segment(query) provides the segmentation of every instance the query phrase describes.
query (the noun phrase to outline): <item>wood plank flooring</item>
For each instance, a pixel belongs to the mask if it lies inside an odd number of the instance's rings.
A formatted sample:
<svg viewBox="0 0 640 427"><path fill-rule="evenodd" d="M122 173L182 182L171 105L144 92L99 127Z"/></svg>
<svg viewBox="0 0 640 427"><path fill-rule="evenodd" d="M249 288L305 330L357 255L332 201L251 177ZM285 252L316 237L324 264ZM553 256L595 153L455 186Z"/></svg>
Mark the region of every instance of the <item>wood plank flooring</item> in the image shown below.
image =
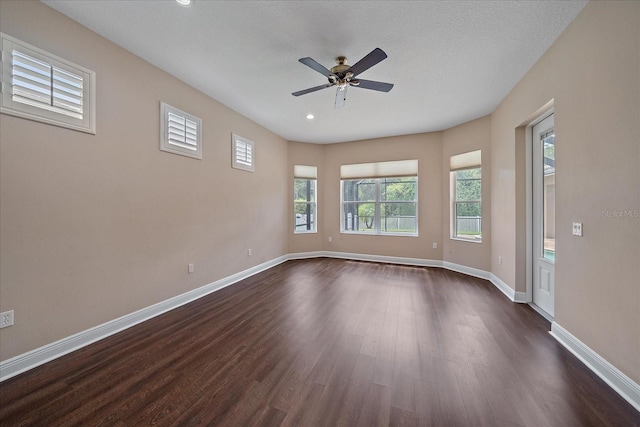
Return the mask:
<svg viewBox="0 0 640 427"><path fill-rule="evenodd" d="M35 369L0 384L0 426L72 426L207 425L230 426L574 426L640 426L640 415L549 335L549 323L527 306L510 302L488 282L441 269L412 267L329 259L314 259L288 262Z"/></svg>

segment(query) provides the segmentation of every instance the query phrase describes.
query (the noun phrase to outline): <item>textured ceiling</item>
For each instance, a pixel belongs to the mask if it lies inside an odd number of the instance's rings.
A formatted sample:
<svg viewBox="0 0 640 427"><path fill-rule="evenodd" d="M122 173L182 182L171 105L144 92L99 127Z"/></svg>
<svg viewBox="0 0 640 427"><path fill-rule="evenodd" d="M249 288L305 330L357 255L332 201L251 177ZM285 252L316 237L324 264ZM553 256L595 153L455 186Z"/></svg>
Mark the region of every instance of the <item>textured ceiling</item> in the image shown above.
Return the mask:
<svg viewBox="0 0 640 427"><path fill-rule="evenodd" d="M319 143L328 143L441 130L491 113L582 9L586 1L359 1L340 2L318 1L197 1L190 7L181 7L175 1L43 0L43 2L288 140ZM298 58L310 56L329 69L335 64L335 56L344 55L353 64L376 47L383 49L389 58L358 76L364 79L395 83L389 94L358 88L349 88L345 108L334 109L335 88L331 88L294 98L291 92L326 83L323 76L298 62ZM305 119L308 112L316 115L314 120Z"/></svg>

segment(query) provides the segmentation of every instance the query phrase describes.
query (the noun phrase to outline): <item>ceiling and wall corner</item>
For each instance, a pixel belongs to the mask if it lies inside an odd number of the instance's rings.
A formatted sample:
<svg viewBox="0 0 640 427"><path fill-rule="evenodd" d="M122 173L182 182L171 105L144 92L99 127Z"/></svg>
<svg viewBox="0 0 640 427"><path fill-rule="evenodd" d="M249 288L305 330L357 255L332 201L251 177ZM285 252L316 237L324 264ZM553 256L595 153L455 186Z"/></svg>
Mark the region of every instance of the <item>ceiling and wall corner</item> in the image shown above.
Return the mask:
<svg viewBox="0 0 640 427"><path fill-rule="evenodd" d="M38 1L0 1L0 27L2 31L94 70L97 76L97 131L95 136L0 113L0 304L15 311L15 325L0 330L0 357L2 361L198 288L286 254L288 205L287 141L150 64L87 29ZM202 160L160 151L160 100L202 118ZM236 133L256 142L256 167L253 173L231 168L231 133ZM194 273L188 274L188 264L194 264Z"/></svg>
<svg viewBox="0 0 640 427"><path fill-rule="evenodd" d="M48 5L286 139L299 142L332 143L444 130L490 114L582 9L587 1L455 1L384 1L335 3L323 1L273 2L249 1L227 2L201 1L184 8L172 1L163 2L95 0L82 2L74 0L41 0ZM291 96L291 92L326 83L325 77L299 63L297 59L309 56L328 68L333 67L336 56L345 55L352 65L377 46L388 54L387 59L361 74L360 78L393 83L394 87L388 94L350 87L345 108L334 109L335 88L298 97ZM311 122L305 118L309 112L316 116Z"/></svg>
<svg viewBox="0 0 640 427"><path fill-rule="evenodd" d="M17 325L2 330L2 360L184 291L261 261L244 257L248 244L254 244L254 256L272 259L289 251L290 162L321 158L319 176L326 203L318 229L335 236L338 232L336 186L339 164L406 158L417 152L427 166L428 193L439 195L434 202L423 198L426 239L392 247L389 255L408 256L425 252L424 243L444 234L443 158L445 150L474 125L454 126L491 113L491 273L519 292L513 256L522 241L517 233L516 158L514 135L522 120L554 96L558 127L558 180L558 221L568 224L578 215L585 225L585 237L572 238L565 228L558 237L558 257L564 254L563 267L558 268L557 322L634 380L640 383L640 286L640 229L637 217L603 217L603 211L640 211L640 145L640 57L640 5L636 2L591 2L559 38L585 2L347 2L338 17L322 2L271 3L265 2L196 2L196 7L175 9L175 2L44 1L168 72L162 72L37 2L0 1L2 30L69 56L70 60L88 65L98 71L98 135L91 137L1 115L1 295L3 304L15 302ZM296 61L308 55L329 67L338 53L356 60L379 45L390 56L362 77L397 84L388 95L352 90L344 110L333 110L333 95L324 91L297 99L289 93L312 85L317 75ZM185 157L177 160L158 150L157 120L158 96L177 106L189 106L204 119L204 169ZM258 165L255 174L230 169L229 138L232 130L265 145L257 147ZM357 236L350 240L334 240L335 250L370 252L373 245ZM286 140L319 143L361 141L308 148ZM304 251L318 246L318 236L296 236L309 240L300 245ZM196 257L196 273L183 279L184 267ZM222 154L218 159L207 156L218 143ZM220 227L218 220L229 217L235 227ZM185 189L180 181L188 175L195 187ZM215 187L218 182L235 182L234 188ZM186 24L206 29L189 34ZM432 258L444 259L441 245ZM251 225L238 236L238 224ZM317 117L311 122L304 117L311 111ZM141 122L154 129L140 132ZM69 317L60 308L75 309ZM29 27L34 20L48 25Z"/></svg>
<svg viewBox="0 0 640 427"><path fill-rule="evenodd" d="M448 201L450 193L450 156L480 149L481 153L482 183L482 243L471 243L450 239L451 234L450 223L452 204L445 202L441 205L443 209L442 234L443 261L451 262L486 271L491 271L491 141L491 115L449 129L443 132L442 179L442 185L443 199Z"/></svg>
<svg viewBox="0 0 640 427"><path fill-rule="evenodd" d="M517 291L525 291L524 276L517 273L518 263L513 258L526 244L525 228L520 226L525 199L517 196L525 187L516 187L525 165L516 143L527 118L531 118L552 99L555 119L556 149L556 254L555 321L636 382L640 383L640 217L640 143L640 2L590 2L590 3L504 100L492 115L491 126L492 185L491 190L492 216L492 272ZM583 222L585 233L580 237L571 235L574 221ZM498 263L498 255L503 257L503 264Z"/></svg>
<svg viewBox="0 0 640 427"><path fill-rule="evenodd" d="M443 132L426 133L326 145L322 147L324 154L324 201L322 209L325 235L334 237L332 242L324 241L323 249L345 253L365 254L424 259L442 259L442 245L433 251L432 242L441 242L442 206L443 200L440 186L442 166L441 161ZM340 191L341 165L411 159L418 159L418 236L413 237L397 236L350 234L340 233L341 222Z"/></svg>

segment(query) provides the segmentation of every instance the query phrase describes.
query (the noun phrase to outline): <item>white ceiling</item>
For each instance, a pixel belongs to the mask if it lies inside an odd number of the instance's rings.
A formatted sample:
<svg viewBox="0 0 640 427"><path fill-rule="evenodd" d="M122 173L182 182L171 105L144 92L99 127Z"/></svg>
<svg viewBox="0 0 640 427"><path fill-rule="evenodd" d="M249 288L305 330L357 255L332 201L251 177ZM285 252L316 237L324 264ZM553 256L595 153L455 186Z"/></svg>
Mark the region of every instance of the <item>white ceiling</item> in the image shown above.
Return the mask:
<svg viewBox="0 0 640 427"><path fill-rule="evenodd" d="M288 140L318 143L329 143L442 130L491 113L582 9L586 1L214 1L196 0L192 6L182 7L173 1L109 0L41 0L50 6ZM335 64L335 57L344 54L352 65L376 47L383 49L389 58L358 76L364 79L395 83L389 94L360 88L349 88L345 108L334 109L335 88L331 88L293 98L292 92L325 83L326 78L297 61L308 55L329 69ZM308 112L316 115L314 120L305 119Z"/></svg>

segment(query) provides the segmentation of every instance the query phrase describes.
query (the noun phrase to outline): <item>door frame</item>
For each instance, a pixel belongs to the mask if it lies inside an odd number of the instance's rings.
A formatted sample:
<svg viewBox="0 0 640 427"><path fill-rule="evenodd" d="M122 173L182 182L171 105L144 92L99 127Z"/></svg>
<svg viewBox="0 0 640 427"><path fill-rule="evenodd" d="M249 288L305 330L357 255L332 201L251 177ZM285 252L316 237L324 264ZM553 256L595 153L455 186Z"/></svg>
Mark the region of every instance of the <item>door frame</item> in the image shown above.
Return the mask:
<svg viewBox="0 0 640 427"><path fill-rule="evenodd" d="M533 248L534 244L533 235L533 166L533 127L551 114L555 114L554 105L553 99L539 109L532 120L525 126L525 184L526 188L525 199L526 225L526 249L525 253L526 259L526 302L537 312L550 321L554 321L554 318L533 303Z"/></svg>

